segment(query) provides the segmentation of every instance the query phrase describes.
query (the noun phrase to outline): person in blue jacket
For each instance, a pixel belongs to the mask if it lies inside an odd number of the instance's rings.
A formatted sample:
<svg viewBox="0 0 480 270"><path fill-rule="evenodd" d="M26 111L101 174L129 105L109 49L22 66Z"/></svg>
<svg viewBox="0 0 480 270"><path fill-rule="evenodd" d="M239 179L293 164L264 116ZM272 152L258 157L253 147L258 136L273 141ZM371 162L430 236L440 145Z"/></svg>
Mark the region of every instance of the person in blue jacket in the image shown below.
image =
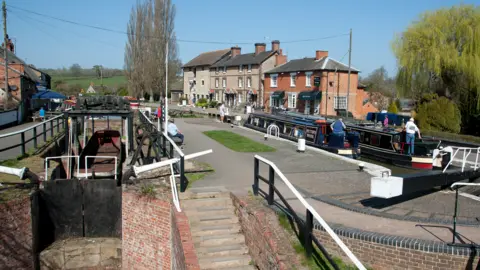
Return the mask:
<svg viewBox="0 0 480 270"><path fill-rule="evenodd" d="M335 122L330 125L332 126L330 126L333 132L334 133L338 135L345 135L344 129L345 130L346 128L345 123L344 125L343 120L344 119L340 118L339 119L335 121Z"/></svg>

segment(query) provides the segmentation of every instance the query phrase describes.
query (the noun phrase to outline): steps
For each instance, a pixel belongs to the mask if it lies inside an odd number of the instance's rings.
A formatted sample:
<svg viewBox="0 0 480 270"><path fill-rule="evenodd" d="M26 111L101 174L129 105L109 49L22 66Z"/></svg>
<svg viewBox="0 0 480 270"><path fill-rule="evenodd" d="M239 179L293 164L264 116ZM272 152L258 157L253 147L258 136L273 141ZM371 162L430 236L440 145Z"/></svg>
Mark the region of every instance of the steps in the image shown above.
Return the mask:
<svg viewBox="0 0 480 270"><path fill-rule="evenodd" d="M252 260L248 252L244 236L241 232L241 228L232 203L229 192L223 187L206 187L202 188L192 188L179 195L182 208L189 220L192 238L201 269L229 269L233 270L256 269L252 264Z"/></svg>

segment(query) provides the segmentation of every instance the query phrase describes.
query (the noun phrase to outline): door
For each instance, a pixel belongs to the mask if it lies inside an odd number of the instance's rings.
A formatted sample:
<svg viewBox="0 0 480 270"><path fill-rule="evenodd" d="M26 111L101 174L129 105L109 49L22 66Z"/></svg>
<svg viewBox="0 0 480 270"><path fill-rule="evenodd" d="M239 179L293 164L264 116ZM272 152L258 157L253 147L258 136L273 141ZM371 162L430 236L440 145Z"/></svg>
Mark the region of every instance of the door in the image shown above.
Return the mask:
<svg viewBox="0 0 480 270"><path fill-rule="evenodd" d="M311 102L310 100L306 100L305 103L305 109L304 113L306 114L310 114L310 106L311 106L310 102Z"/></svg>

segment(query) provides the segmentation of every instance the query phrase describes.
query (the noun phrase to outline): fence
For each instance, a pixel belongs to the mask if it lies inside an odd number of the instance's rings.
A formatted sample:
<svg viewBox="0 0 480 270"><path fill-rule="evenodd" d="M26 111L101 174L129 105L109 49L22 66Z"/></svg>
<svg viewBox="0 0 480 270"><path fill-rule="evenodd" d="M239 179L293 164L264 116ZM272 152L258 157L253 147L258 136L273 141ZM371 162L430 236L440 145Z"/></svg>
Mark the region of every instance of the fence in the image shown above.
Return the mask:
<svg viewBox="0 0 480 270"><path fill-rule="evenodd" d="M367 270L362 264L337 235L316 211L303 197L276 166L274 163L262 157L255 155L254 160L254 182L253 187L254 195L258 195L260 191L266 198L269 205L273 205L275 193L278 196L298 226L299 230L303 229L304 245L307 257L311 257L313 252L314 245L322 252L325 257L334 268L339 270L338 266L315 236L313 233L313 218L315 218L342 250L351 260L359 270ZM295 211L275 186L275 175L276 173L293 193L306 209L306 220L304 221L297 215ZM268 179L260 175L260 161L269 166L269 175ZM259 179L268 185L268 193L259 188Z"/></svg>
<svg viewBox="0 0 480 270"><path fill-rule="evenodd" d="M60 129L64 130L65 126L65 121L63 114L54 117L43 122L21 130L12 132L5 134L0 134L0 140L4 140L8 143L14 143L19 141L20 143L13 144L4 148L0 149L0 153L13 149L20 147L20 153L14 154L15 153L10 153L6 155L2 153L3 159L6 159L15 157L19 154L23 156L26 154L27 149L27 144L33 141L33 148L36 149L38 148L39 136L43 137L43 143L47 142L47 136L50 131L50 137L53 137L56 129L56 133L60 133ZM7 140L11 138L14 140Z"/></svg>

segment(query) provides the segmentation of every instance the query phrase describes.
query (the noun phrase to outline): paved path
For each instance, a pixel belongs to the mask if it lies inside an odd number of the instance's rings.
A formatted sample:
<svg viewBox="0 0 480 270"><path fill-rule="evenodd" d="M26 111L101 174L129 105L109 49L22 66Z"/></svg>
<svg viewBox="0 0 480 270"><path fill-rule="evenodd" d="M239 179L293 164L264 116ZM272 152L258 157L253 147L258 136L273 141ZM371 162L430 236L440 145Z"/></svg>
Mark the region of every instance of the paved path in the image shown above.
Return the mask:
<svg viewBox="0 0 480 270"><path fill-rule="evenodd" d="M452 235L448 226L427 227L433 224L424 224L423 228L418 222L403 221L353 212L318 201L315 197L335 194L356 193L365 193L369 191L370 177L367 173L357 171L356 165L316 152L297 153L295 146L289 143L275 140L270 140L264 143L276 148L276 152L258 154L276 163L289 180L301 191L307 200L327 222L368 231L428 240L451 241ZM233 128L226 124L216 123L211 119L177 119L178 128L186 135L186 145L185 150L186 154L209 149L213 149L213 154L199 157L200 161L209 163L215 170L214 174L207 176L204 180L196 182L193 186L226 186L230 191L245 193L250 190L253 183L253 160L254 153L239 153L231 150L202 134L204 130L227 129L258 141L263 141L263 136L257 133L237 127ZM420 198L419 200L429 200L430 204L423 204L412 202L406 202L408 208L423 205L426 209L440 205L438 211L451 214L450 210L447 205L453 206L454 194L434 193ZM279 182L278 187L298 213L304 214L305 209L287 188ZM480 228L459 226L458 231L466 237L475 242L480 242ZM480 206L474 200L460 202L460 212L480 213ZM266 166L262 166L261 172L262 176L267 176ZM435 203L440 197L444 197L445 203ZM471 206L470 210L463 210L467 204ZM262 189L267 190L266 185L262 185Z"/></svg>
<svg viewBox="0 0 480 270"><path fill-rule="evenodd" d="M39 122L30 122L24 124L0 130L0 161L11 159L15 158L21 155L21 148L19 144L21 143L21 135L19 134L6 137L1 136L10 133L19 131L40 124L37 128L37 137L38 147L44 143L43 136L43 125ZM27 142L25 148L26 152L27 152L34 147L33 136L33 129L25 132L25 141L32 140ZM47 123L46 127L47 131L47 139L50 138L50 123ZM57 129L54 127L54 134L56 134ZM54 121L54 126L56 126L56 121ZM62 130L61 126L59 130ZM11 147L11 149L5 149Z"/></svg>

